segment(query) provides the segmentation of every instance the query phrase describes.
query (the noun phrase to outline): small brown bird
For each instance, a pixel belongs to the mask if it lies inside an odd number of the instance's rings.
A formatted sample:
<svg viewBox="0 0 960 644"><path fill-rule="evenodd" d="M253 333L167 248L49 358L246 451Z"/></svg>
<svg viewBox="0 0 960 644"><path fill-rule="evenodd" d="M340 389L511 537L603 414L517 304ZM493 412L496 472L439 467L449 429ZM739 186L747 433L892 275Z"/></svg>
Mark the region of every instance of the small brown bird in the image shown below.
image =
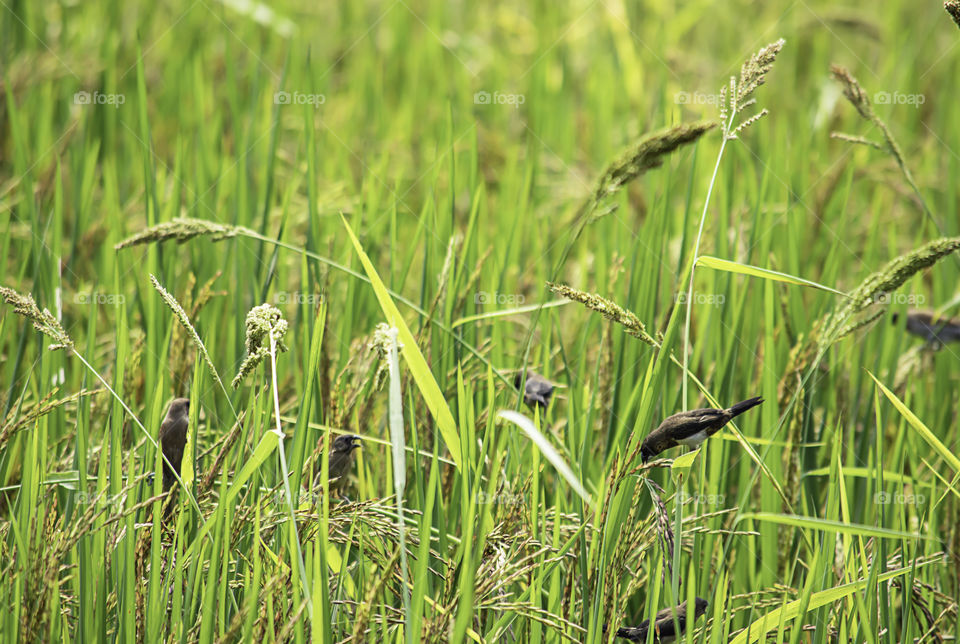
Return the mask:
<svg viewBox="0 0 960 644"><path fill-rule="evenodd" d="M674 608L667 608L658 612L654 619L654 641L663 644L668 644L683 636L687 625L687 602L685 601ZM646 619L637 627L622 627L618 629L617 636L639 643L646 643L650 626L650 620ZM693 622L705 613L709 604L707 600L697 597L695 601ZM674 630L678 625L679 631ZM673 616L676 612L676 620Z"/></svg>
<svg viewBox="0 0 960 644"><path fill-rule="evenodd" d="M644 440L641 447L641 455L643 464L665 450L681 444L695 449L707 438L713 435L735 417L763 402L762 397L754 397L738 403L727 409L706 408L677 413L667 418L652 432Z"/></svg>
<svg viewBox="0 0 960 644"><path fill-rule="evenodd" d="M540 407L541 411L545 411L550 402L555 386L555 385L535 372L528 370L526 373L526 379L524 387L524 400L525 404L532 408L536 406ZM523 372L516 374L514 381L514 386L519 389L523 380Z"/></svg>
<svg viewBox="0 0 960 644"><path fill-rule="evenodd" d="M163 462L163 491L169 490L176 481L174 473L167 461L174 466L177 475L179 475L186 441L189 417L189 398L177 398L171 402L159 433L159 439L163 454L167 458Z"/></svg>
<svg viewBox="0 0 960 644"><path fill-rule="evenodd" d="M911 310L906 313L906 330L910 333L926 339L934 348L938 349L948 342L960 341L960 319L953 319L937 315L931 311ZM891 317L893 323L898 323L899 313L894 313Z"/></svg>
<svg viewBox="0 0 960 644"><path fill-rule="evenodd" d="M354 450L361 447L360 437L356 435L342 435L335 438L331 445L331 451L328 461L328 475L331 492L339 494L346 486L349 474L355 459ZM323 470L318 466L315 482L315 487L320 485Z"/></svg>

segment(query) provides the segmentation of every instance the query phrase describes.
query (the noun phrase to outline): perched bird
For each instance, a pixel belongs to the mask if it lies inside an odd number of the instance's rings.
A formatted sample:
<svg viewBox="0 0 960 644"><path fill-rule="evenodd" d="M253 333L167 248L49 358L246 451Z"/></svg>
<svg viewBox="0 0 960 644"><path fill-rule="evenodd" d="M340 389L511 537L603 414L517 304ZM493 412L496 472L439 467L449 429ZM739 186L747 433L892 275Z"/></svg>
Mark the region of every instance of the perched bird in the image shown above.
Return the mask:
<svg viewBox="0 0 960 644"><path fill-rule="evenodd" d="M531 408L538 406L543 411L545 411L551 399L555 385L535 372L528 370L526 373L526 379L524 389L524 402ZM514 386L519 389L523 380L523 372L516 374L514 381Z"/></svg>
<svg viewBox="0 0 960 644"><path fill-rule="evenodd" d="M938 316L930 311L912 310L906 313L906 330L910 333L924 338L932 345L938 349L948 342L960 341L960 319L954 319ZM895 313L891 316L893 323L897 323L900 314Z"/></svg>
<svg viewBox="0 0 960 644"><path fill-rule="evenodd" d="M761 397L754 397L738 403L727 409L706 408L677 413L667 418L652 432L644 440L641 447L641 456L644 463L663 451L681 444L694 448L698 447L702 442L725 426L730 420L764 401Z"/></svg>
<svg viewBox="0 0 960 644"><path fill-rule="evenodd" d="M175 472L179 476L186 441L189 416L189 398L177 398L172 401L160 428L159 437L160 443L165 460L163 462L163 491L169 490L176 481L175 473L170 464L175 468Z"/></svg>
<svg viewBox="0 0 960 644"><path fill-rule="evenodd" d="M687 602L685 601L674 608L667 608L658 612L654 619L654 636L653 641L664 644L672 643L684 634L687 624ZM647 642L648 634L650 627L650 620L646 619L637 627L620 627L616 635L634 642L643 643ZM705 613L709 604L707 600L697 597L695 601L693 622ZM673 617L676 612L676 619ZM674 630L678 627L679 631Z"/></svg>
<svg viewBox="0 0 960 644"><path fill-rule="evenodd" d="M340 435L333 440L328 461L328 475L331 492L340 493L346 485L351 468L355 459L354 450L361 447L359 435ZM323 470L318 466L315 486L320 484Z"/></svg>

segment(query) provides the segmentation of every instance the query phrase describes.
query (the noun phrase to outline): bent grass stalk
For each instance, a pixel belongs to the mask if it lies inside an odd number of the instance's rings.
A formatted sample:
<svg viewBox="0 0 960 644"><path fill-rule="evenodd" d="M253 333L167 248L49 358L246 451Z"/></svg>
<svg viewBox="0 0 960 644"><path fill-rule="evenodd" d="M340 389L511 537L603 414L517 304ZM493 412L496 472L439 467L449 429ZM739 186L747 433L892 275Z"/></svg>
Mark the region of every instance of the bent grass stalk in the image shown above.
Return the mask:
<svg viewBox="0 0 960 644"><path fill-rule="evenodd" d="M739 78L731 77L729 87L725 86L720 89L721 103L722 140L708 187L695 241L687 290L684 331L683 366L684 373L688 372L690 329L694 279L705 222L721 161L728 141L736 139L741 132L767 114L766 109L734 127L737 115L756 102L751 96L754 91L765 82L765 76L772 68L773 64L785 41L781 39L761 49L743 64ZM688 381L685 376L682 380L682 407L686 410L688 403ZM729 108L729 116L725 113Z"/></svg>
<svg viewBox="0 0 960 644"><path fill-rule="evenodd" d="M756 102L750 95L765 82L765 76L772 68L773 64L785 41L781 39L761 49L742 65L739 79L731 77L728 91L726 85L720 89L721 103L722 140L708 187L690 262L684 325L681 387L683 408L688 410L688 380L690 349L690 331L695 273L707 214L722 159L728 141L738 138L739 133L763 118L768 113L765 109L735 127L736 117L746 108ZM671 601L677 601L679 597L679 573L681 565L672 566ZM678 534L682 525L682 504L676 504L676 527ZM674 556L678 558L680 553L678 536ZM729 108L729 117L725 112Z"/></svg>

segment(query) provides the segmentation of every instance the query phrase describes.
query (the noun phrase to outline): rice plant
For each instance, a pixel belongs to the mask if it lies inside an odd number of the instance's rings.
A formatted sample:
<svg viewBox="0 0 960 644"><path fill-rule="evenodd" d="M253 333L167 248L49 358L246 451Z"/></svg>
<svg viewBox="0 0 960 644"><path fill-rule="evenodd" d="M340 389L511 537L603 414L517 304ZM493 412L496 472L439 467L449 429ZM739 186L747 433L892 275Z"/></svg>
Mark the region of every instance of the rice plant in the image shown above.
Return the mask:
<svg viewBox="0 0 960 644"><path fill-rule="evenodd" d="M960 350L960 231L957 3L879 2L866 9L827 2L557 3L337 2L63 3L43 0L0 7L0 564L0 641L329 642L760 642L951 642L960 637ZM685 426L651 453L642 442L666 418L684 410L726 410L740 400L753 409L708 430Z"/></svg>

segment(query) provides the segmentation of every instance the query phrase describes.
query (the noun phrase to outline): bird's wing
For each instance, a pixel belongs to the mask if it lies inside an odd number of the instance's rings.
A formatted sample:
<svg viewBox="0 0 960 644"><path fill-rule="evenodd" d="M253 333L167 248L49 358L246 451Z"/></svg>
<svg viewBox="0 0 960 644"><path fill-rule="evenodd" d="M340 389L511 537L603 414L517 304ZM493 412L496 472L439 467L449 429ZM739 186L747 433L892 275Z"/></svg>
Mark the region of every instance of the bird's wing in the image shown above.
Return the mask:
<svg viewBox="0 0 960 644"><path fill-rule="evenodd" d="M946 327L941 335L945 339L949 341L951 340L955 341L960 339L960 324L956 323L952 323Z"/></svg>
<svg viewBox="0 0 960 644"><path fill-rule="evenodd" d="M668 608L661 611L657 614L655 627L658 638L663 639L674 638L678 635L675 629L674 612L674 608ZM683 633L685 621L685 615L677 615L676 620L679 625L680 633Z"/></svg>
<svg viewBox="0 0 960 644"><path fill-rule="evenodd" d="M162 423L159 434L159 438L162 440L169 435L176 435L181 433L185 434L187 428L188 420L187 416L181 416L173 419L166 417Z"/></svg>
<svg viewBox="0 0 960 644"><path fill-rule="evenodd" d="M718 425L722 426L727 420L724 410L708 408L679 413L664 421L663 425L669 424L669 430L674 440L682 440L705 430L716 428Z"/></svg>
<svg viewBox="0 0 960 644"><path fill-rule="evenodd" d="M527 379L526 388L527 395L534 394L541 396L549 396L552 392L554 388L552 384L545 380L537 378Z"/></svg>

